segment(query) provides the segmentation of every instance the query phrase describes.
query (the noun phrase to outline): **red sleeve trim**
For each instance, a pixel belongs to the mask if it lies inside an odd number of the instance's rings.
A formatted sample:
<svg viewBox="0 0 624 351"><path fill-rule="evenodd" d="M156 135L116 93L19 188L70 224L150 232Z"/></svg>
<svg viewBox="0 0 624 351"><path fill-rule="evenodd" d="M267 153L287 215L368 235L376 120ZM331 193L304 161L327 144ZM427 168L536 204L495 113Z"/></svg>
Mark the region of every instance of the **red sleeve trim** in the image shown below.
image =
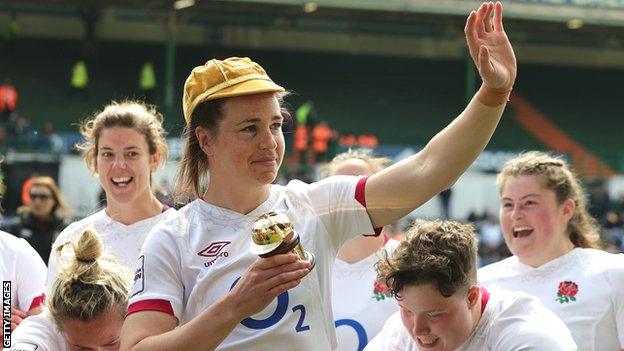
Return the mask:
<svg viewBox="0 0 624 351"><path fill-rule="evenodd" d="M365 189L365 185L369 177L365 176L366 177L361 177L356 186L355 193L355 198L362 206L366 208ZM363 234L363 236L375 236L375 237L380 235L382 230L382 227L378 228L374 228L374 234Z"/></svg>
<svg viewBox="0 0 624 351"><path fill-rule="evenodd" d="M483 313L486 307L489 300L490 294L488 290L484 287L480 286L479 287L481 294L481 313Z"/></svg>
<svg viewBox="0 0 624 351"><path fill-rule="evenodd" d="M45 296L43 293L42 295L35 297L32 301L30 306L28 310L32 310L32 309L40 307L45 297Z"/></svg>
<svg viewBox="0 0 624 351"><path fill-rule="evenodd" d="M133 303L129 305L126 317L133 313L143 311L157 311L165 313L173 316L174 315L172 306L170 302L166 300L158 299L151 299L149 300L144 300Z"/></svg>
<svg viewBox="0 0 624 351"><path fill-rule="evenodd" d="M355 195L355 199L364 207L366 207L365 192L365 184L369 177L365 176L366 177L361 177L356 186Z"/></svg>

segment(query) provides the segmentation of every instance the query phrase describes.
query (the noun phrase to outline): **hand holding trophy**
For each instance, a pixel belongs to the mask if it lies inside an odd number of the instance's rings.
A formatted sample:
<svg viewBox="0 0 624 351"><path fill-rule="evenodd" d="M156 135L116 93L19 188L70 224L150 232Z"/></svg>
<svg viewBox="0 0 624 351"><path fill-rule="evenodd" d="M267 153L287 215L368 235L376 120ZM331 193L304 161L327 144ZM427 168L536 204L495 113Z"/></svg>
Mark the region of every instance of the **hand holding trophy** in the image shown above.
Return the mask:
<svg viewBox="0 0 624 351"><path fill-rule="evenodd" d="M270 257L279 254L283 254L291 251L297 254L301 260L305 260L309 261L311 265L310 270L315 266L315 256L310 252L304 250L300 243L300 238L298 234L294 229L290 220L283 212L272 211L259 216L252 226L252 241L250 245L250 251L254 254L258 255L263 258Z"/></svg>

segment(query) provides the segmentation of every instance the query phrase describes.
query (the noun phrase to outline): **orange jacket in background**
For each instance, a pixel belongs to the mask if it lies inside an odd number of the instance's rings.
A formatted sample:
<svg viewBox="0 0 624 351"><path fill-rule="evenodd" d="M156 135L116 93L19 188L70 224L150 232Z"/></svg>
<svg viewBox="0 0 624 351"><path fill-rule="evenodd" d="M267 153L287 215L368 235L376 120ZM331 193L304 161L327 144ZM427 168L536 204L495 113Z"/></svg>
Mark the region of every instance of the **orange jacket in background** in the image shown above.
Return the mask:
<svg viewBox="0 0 624 351"><path fill-rule="evenodd" d="M16 89L12 85L8 84L4 84L0 86L0 111L14 111L16 107L18 99L18 95Z"/></svg>
<svg viewBox="0 0 624 351"><path fill-rule="evenodd" d="M316 125L313 129L312 133L313 143L313 151L316 153L326 153L328 150L328 142L331 138L332 134L332 130L325 124L321 123Z"/></svg>
<svg viewBox="0 0 624 351"><path fill-rule="evenodd" d="M379 146L379 142L376 136L369 134L363 134L358 137L358 142L359 146L364 148L375 149Z"/></svg>
<svg viewBox="0 0 624 351"><path fill-rule="evenodd" d="M296 151L303 151L307 150L308 146L308 133L307 126L305 125L298 125L295 130L294 141L294 147Z"/></svg>

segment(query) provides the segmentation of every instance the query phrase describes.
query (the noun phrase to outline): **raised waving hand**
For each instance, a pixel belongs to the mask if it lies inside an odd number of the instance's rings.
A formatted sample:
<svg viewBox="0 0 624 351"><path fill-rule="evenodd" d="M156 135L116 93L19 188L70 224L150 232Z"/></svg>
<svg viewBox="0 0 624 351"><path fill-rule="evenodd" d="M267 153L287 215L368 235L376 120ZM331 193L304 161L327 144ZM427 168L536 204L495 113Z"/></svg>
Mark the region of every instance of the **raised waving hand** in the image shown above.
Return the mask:
<svg viewBox="0 0 624 351"><path fill-rule="evenodd" d="M498 91L511 91L517 74L516 59L511 44L504 30L502 18L503 7L500 2L493 3L488 2L482 4L478 10L471 12L466 22L465 31L468 46L470 54L476 65L481 77L488 88Z"/></svg>

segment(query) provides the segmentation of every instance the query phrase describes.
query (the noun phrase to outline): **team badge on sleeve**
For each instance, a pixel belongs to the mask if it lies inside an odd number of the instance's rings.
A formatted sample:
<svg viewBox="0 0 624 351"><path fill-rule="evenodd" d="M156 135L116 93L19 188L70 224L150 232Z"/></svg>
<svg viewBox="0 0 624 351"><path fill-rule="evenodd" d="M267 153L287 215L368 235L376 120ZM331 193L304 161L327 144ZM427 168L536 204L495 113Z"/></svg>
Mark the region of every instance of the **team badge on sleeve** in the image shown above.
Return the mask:
<svg viewBox="0 0 624 351"><path fill-rule="evenodd" d="M136 266L137 267L134 276L134 283L131 297L134 296L139 293L143 292L145 287L144 266L144 262L145 258L144 255L140 255L138 259Z"/></svg>

